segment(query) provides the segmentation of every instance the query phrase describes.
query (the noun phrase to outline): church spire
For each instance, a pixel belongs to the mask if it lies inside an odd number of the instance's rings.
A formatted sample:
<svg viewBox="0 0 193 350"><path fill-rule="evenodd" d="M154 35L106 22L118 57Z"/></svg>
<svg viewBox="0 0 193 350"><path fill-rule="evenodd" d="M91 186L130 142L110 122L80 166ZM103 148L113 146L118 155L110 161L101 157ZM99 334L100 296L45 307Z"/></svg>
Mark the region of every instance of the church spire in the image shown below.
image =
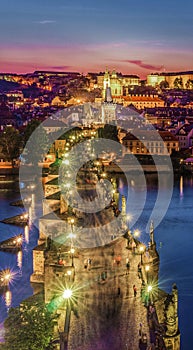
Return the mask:
<svg viewBox="0 0 193 350"><path fill-rule="evenodd" d="M153 220L151 220L150 227L150 244L153 245L154 245L155 241L154 243L154 225Z"/></svg>
<svg viewBox="0 0 193 350"><path fill-rule="evenodd" d="M112 103L113 101L111 93L111 88L110 87L106 87L105 94L105 101L103 102Z"/></svg>

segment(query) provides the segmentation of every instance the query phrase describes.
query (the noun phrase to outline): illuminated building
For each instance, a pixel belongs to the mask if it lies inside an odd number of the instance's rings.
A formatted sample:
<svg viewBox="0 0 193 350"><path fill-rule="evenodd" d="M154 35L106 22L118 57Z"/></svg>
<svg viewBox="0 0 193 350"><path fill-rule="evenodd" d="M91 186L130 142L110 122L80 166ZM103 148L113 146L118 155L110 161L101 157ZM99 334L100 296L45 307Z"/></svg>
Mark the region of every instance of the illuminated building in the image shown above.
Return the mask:
<svg viewBox="0 0 193 350"><path fill-rule="evenodd" d="M123 96L123 94L127 94L128 92L128 87L137 86L141 85L139 84L140 80L138 76L134 75L123 75L120 73L118 74L114 69L111 73L107 68L105 72L103 75L101 74L97 76L97 84L98 88L102 89L103 93L102 94L104 100L105 96L105 92L107 87L110 87L113 98L113 100L119 97Z"/></svg>
<svg viewBox="0 0 193 350"><path fill-rule="evenodd" d="M179 127L175 135L179 142L179 147L180 149L184 149L188 148L192 146L193 128L193 124L185 124Z"/></svg>
<svg viewBox="0 0 193 350"><path fill-rule="evenodd" d="M147 76L147 85L149 85L155 87L159 85L162 81L165 81L165 76L162 75L162 74L154 73L156 74L151 74Z"/></svg>
<svg viewBox="0 0 193 350"><path fill-rule="evenodd" d="M181 88L185 89L186 88L190 88L188 83L193 81L193 71L185 71L183 72L167 72L151 74L147 76L147 85L149 85L155 87L159 85L162 81L166 81L168 84L170 89L171 88L175 88L176 83L176 79L182 79L182 84Z"/></svg>
<svg viewBox="0 0 193 350"><path fill-rule="evenodd" d="M137 130L136 134L137 134L139 138L138 139L135 135L135 130L133 130L132 133L128 133L121 141L124 146L128 148L126 153L141 154L145 155L151 154L158 155L171 154L173 150L174 151L179 151L179 143L177 138L169 132L167 131L160 131L158 132L163 141L159 140L158 139L155 135L155 131L148 130L142 131Z"/></svg>
<svg viewBox="0 0 193 350"><path fill-rule="evenodd" d="M156 95L130 95L126 96L123 96L122 98L123 104L124 106L128 106L131 104L140 110L143 109L147 108L164 107L165 103L163 100Z"/></svg>
<svg viewBox="0 0 193 350"><path fill-rule="evenodd" d="M52 106L63 107L65 106L65 102L61 100L59 96L55 96L52 101L51 104Z"/></svg>
<svg viewBox="0 0 193 350"><path fill-rule="evenodd" d="M118 78L117 74L114 69L111 75L107 69L106 70L103 81L103 98L105 98L106 90L107 88L111 88L111 92L113 96L119 96L123 95L123 89L122 82L120 78Z"/></svg>

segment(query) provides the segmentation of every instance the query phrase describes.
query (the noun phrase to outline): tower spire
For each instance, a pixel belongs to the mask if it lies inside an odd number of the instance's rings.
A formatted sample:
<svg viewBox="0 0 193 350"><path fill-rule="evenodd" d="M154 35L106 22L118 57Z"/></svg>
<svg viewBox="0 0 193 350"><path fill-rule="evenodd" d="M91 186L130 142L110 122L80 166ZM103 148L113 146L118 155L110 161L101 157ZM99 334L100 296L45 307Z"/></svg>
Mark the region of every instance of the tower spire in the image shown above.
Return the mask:
<svg viewBox="0 0 193 350"><path fill-rule="evenodd" d="M151 220L150 225L150 244L153 245L154 245L155 241L154 243L154 225L153 220Z"/></svg>
<svg viewBox="0 0 193 350"><path fill-rule="evenodd" d="M105 92L105 102L110 103L114 102L113 101L111 93L111 88L107 86Z"/></svg>

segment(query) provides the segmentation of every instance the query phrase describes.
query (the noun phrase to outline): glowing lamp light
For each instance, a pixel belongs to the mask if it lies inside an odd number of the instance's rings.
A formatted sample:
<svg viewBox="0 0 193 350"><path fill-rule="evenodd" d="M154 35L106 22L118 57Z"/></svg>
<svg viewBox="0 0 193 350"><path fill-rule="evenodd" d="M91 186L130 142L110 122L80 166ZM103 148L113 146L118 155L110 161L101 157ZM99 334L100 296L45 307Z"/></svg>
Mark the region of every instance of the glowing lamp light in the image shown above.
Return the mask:
<svg viewBox="0 0 193 350"><path fill-rule="evenodd" d="M145 269L147 273L150 269L150 266L148 265L147 266L146 264Z"/></svg>
<svg viewBox="0 0 193 350"><path fill-rule="evenodd" d="M7 273L4 277L5 280L9 281L11 277L11 274L9 273Z"/></svg>
<svg viewBox="0 0 193 350"><path fill-rule="evenodd" d="M71 254L74 254L75 250L76 249L72 248L70 250Z"/></svg>
<svg viewBox="0 0 193 350"><path fill-rule="evenodd" d="M72 233L71 233L67 236L71 239L76 238L76 235Z"/></svg>
<svg viewBox="0 0 193 350"><path fill-rule="evenodd" d="M150 285L148 285L147 289L148 293L152 291L152 286Z"/></svg>
<svg viewBox="0 0 193 350"><path fill-rule="evenodd" d="M70 163L68 159L66 159L62 162L66 165L69 165Z"/></svg>
<svg viewBox="0 0 193 350"><path fill-rule="evenodd" d="M141 236L140 235L140 232L137 228L134 232L134 236L137 237ZM140 250L141 251L143 251L143 247L141 245Z"/></svg>
<svg viewBox="0 0 193 350"><path fill-rule="evenodd" d="M131 221L132 219L132 215L131 214L127 214L126 217L128 221ZM139 230L135 230L138 232L139 234ZM115 190L114 190L115 192L117 191ZM134 232L135 234L135 231Z"/></svg>
<svg viewBox="0 0 193 350"><path fill-rule="evenodd" d="M1 275L1 282L6 285L7 285L12 281L13 275L11 272L12 271L6 270L2 272Z"/></svg>
<svg viewBox="0 0 193 350"><path fill-rule="evenodd" d="M71 187L70 183L66 183L65 186L66 188L70 188Z"/></svg>
<svg viewBox="0 0 193 350"><path fill-rule="evenodd" d="M141 245L139 249L141 254L142 252L143 254L144 249L143 245L142 247Z"/></svg>
<svg viewBox="0 0 193 350"><path fill-rule="evenodd" d="M7 290L9 291L6 291L5 296L5 303L8 309L11 305L12 299L12 295L11 291Z"/></svg>
<svg viewBox="0 0 193 350"><path fill-rule="evenodd" d="M66 299L70 299L72 295L72 290L70 289L65 289L63 293L63 298Z"/></svg>
<svg viewBox="0 0 193 350"><path fill-rule="evenodd" d="M71 276L72 272L71 270L68 270L67 273L68 276Z"/></svg>

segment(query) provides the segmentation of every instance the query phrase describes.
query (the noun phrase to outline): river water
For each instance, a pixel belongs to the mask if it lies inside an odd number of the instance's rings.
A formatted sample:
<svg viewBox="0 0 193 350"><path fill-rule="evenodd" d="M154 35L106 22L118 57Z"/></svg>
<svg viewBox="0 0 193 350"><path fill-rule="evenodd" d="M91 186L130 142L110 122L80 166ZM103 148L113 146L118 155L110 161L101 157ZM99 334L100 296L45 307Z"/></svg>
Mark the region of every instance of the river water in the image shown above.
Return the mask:
<svg viewBox="0 0 193 350"><path fill-rule="evenodd" d="M183 350L191 350L193 345L193 334L192 330L193 320L193 220L193 177L187 178L181 178L175 179L172 198L166 214L162 221L155 230L155 238L160 256L160 274L159 279L160 287L167 292L171 292L172 284L176 282L179 292L179 323L181 334L181 342ZM10 306L17 306L24 299L31 295L33 291L30 281L30 276L32 272L32 249L37 244L38 232L34 226L23 228L19 228L15 226L0 223L0 241L23 232L23 244L22 255L6 253L0 252L0 269L11 268L14 274L14 278L10 288L12 294L0 295L0 324L2 323ZM10 202L20 199L18 182L16 177L0 177L0 220L22 213L23 209L18 207L10 206ZM156 196L157 190L157 183L154 175L147 175L148 190L147 197L142 214L135 227L139 229L141 233L140 239L147 244L149 237L145 230L146 225L152 211ZM134 193L143 197L143 188L133 186ZM123 180L120 184L120 190L123 194L127 194L127 186ZM167 180L164 190L167 191Z"/></svg>
<svg viewBox="0 0 193 350"><path fill-rule="evenodd" d="M35 245L36 247L38 236L38 231L33 225L30 229L27 225L25 228L0 223L0 242L6 239L22 233L23 237L22 252L15 254L0 252L0 270L9 268L12 271L13 277L10 287L10 293L8 292L0 295L0 324L2 327L2 323L7 314L7 310L12 306L17 306L23 300L33 294L33 290L30 284L30 276L32 272L32 250ZM10 206L10 203L19 199L20 198L18 178L9 176L6 177L0 176L0 220L22 213L25 209L18 207ZM0 333L0 339L1 337L1 331Z"/></svg>

